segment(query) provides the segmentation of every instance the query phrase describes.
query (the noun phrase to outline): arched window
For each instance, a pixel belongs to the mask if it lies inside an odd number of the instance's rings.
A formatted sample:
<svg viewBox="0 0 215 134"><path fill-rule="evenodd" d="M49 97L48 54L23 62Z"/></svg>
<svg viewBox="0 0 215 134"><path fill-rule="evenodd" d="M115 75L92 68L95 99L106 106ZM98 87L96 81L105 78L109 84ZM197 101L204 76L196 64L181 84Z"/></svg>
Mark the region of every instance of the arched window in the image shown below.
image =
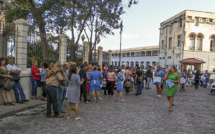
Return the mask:
<svg viewBox="0 0 215 134"><path fill-rule="evenodd" d="M148 60L146 63L146 64L147 69L150 65L150 62Z"/></svg>
<svg viewBox="0 0 215 134"><path fill-rule="evenodd" d="M141 61L141 67L144 67L144 63L145 62Z"/></svg>
<svg viewBox="0 0 215 134"><path fill-rule="evenodd" d="M210 46L210 51L211 51L215 52L215 35L214 35L209 39L211 39Z"/></svg>
<svg viewBox="0 0 215 134"><path fill-rule="evenodd" d="M134 65L139 67L139 62L137 60L135 63L136 64Z"/></svg>
<svg viewBox="0 0 215 134"><path fill-rule="evenodd" d="M191 34L189 37L190 41L189 50L195 50L195 36L196 38L195 34Z"/></svg>
<svg viewBox="0 0 215 134"><path fill-rule="evenodd" d="M115 66L117 66L117 61L115 61Z"/></svg>
<svg viewBox="0 0 215 134"><path fill-rule="evenodd" d="M126 67L129 66L129 62L127 60Z"/></svg>
<svg viewBox="0 0 215 134"><path fill-rule="evenodd" d="M132 61L131 63L131 67L134 67L134 62Z"/></svg>
<svg viewBox="0 0 215 134"><path fill-rule="evenodd" d="M203 39L203 37L200 33L197 37L197 50L202 51Z"/></svg>

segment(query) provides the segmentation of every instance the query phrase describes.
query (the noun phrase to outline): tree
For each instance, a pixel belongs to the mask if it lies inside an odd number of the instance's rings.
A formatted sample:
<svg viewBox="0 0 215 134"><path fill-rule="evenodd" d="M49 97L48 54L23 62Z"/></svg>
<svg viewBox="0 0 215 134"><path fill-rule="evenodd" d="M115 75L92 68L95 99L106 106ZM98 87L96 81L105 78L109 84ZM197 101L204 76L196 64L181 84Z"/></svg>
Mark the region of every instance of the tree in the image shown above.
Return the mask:
<svg viewBox="0 0 215 134"><path fill-rule="evenodd" d="M41 43L43 59L48 59L48 52L46 38L46 25L45 18L48 17L46 12L47 12L53 8L58 2L55 1L57 0L11 0L6 3L6 18L8 22L11 22L17 19L22 18L30 20L31 24L30 25L34 26L35 31L38 27L39 33L39 35L41 39Z"/></svg>

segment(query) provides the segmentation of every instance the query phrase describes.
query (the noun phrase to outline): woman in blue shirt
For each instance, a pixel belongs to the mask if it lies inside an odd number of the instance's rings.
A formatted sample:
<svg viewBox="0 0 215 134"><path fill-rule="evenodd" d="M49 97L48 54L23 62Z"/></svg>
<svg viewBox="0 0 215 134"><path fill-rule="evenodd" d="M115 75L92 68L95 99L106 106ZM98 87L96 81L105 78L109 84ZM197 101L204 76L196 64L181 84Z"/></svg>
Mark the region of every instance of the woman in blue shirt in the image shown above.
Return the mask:
<svg viewBox="0 0 215 134"><path fill-rule="evenodd" d="M49 68L48 70L49 64L46 62L43 63L43 68L40 70L41 78L40 80L42 85L42 89L43 91L41 100L44 100L45 102L46 98L46 90L45 92L46 88L46 77L45 76L49 70Z"/></svg>
<svg viewBox="0 0 215 134"><path fill-rule="evenodd" d="M163 82L163 77L165 76L165 72L162 71L160 67L161 66L157 66L157 69L155 73L154 74L155 78L154 79L154 84L156 85L157 89L157 97L161 98L159 97L161 97L161 91L162 93L161 88L161 86Z"/></svg>
<svg viewBox="0 0 215 134"><path fill-rule="evenodd" d="M102 76L101 72L97 71L97 66L94 66L91 72L89 73L88 78L91 82L90 83L90 91L92 94L92 100L93 98L92 103L95 97L96 94L97 103L98 102L100 94L100 92L99 92L101 88L100 85L100 79L104 77Z"/></svg>

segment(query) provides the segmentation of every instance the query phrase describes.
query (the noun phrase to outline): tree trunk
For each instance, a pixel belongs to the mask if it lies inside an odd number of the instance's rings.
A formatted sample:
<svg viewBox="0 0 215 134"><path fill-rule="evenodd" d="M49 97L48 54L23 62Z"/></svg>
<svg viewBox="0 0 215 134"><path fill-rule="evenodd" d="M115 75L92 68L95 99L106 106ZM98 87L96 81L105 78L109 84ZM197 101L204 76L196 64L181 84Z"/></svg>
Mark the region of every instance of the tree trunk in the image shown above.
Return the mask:
<svg viewBox="0 0 215 134"><path fill-rule="evenodd" d="M48 49L46 39L45 24L44 23L40 23L39 26L40 36L41 40L41 44L42 50L43 60L47 60L48 58Z"/></svg>

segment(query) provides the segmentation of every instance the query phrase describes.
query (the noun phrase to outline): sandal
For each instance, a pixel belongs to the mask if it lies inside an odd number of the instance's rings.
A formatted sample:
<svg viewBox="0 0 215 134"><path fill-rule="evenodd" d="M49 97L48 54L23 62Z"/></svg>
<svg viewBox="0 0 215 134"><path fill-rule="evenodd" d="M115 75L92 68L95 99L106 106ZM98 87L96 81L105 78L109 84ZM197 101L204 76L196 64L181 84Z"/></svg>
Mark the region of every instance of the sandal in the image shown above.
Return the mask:
<svg viewBox="0 0 215 134"><path fill-rule="evenodd" d="M172 112L172 108L169 107L169 112Z"/></svg>
<svg viewBox="0 0 215 134"><path fill-rule="evenodd" d="M67 119L71 119L71 117L67 117Z"/></svg>
<svg viewBox="0 0 215 134"><path fill-rule="evenodd" d="M75 121L80 120L82 119L79 117L74 119L77 120Z"/></svg>

